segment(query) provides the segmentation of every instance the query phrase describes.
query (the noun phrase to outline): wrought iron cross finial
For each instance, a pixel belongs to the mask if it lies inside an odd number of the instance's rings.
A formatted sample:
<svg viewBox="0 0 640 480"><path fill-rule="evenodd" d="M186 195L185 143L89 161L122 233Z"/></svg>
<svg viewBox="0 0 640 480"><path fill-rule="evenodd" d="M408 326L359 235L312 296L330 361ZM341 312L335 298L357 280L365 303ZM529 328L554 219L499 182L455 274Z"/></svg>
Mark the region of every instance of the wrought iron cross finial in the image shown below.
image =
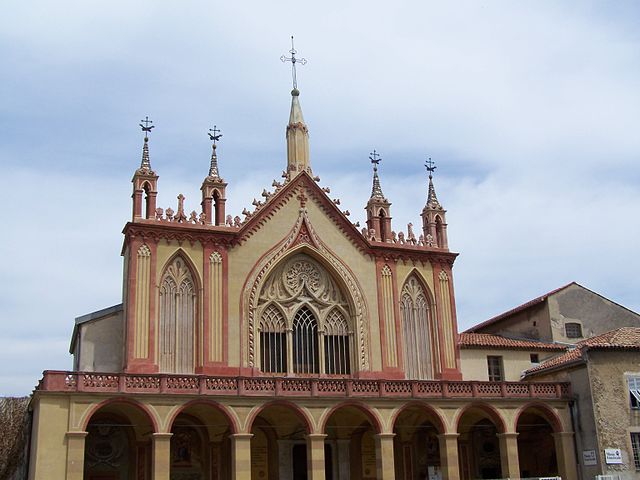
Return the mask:
<svg viewBox="0 0 640 480"><path fill-rule="evenodd" d="M369 158L374 167L374 170L377 170L377 166L381 161L382 159L375 149L370 153L370 157Z"/></svg>
<svg viewBox="0 0 640 480"><path fill-rule="evenodd" d="M291 57L287 57L283 54L280 58L282 62L290 61L292 64L292 72L293 88L297 89L296 64L296 63L300 63L301 65L305 65L308 61L304 58L297 59L295 56L297 53L294 46L294 38L295 37L291 36L291 41L292 47L290 51Z"/></svg>
<svg viewBox="0 0 640 480"><path fill-rule="evenodd" d="M214 132L212 133L208 133L210 140L212 140L215 147L217 141L220 141L221 135L222 137L221 130L217 129L218 128L215 124L213 129L209 129L209 132Z"/></svg>
<svg viewBox="0 0 640 480"><path fill-rule="evenodd" d="M148 133L156 126L150 125L154 122L151 119L150 121L147 115L144 120L141 120L140 127L141 127L143 132L145 132L145 140L148 140Z"/></svg>
<svg viewBox="0 0 640 480"><path fill-rule="evenodd" d="M432 175L435 170L437 167L430 157L427 158L429 159L425 162L425 166L427 170L429 173L429 177L432 178Z"/></svg>

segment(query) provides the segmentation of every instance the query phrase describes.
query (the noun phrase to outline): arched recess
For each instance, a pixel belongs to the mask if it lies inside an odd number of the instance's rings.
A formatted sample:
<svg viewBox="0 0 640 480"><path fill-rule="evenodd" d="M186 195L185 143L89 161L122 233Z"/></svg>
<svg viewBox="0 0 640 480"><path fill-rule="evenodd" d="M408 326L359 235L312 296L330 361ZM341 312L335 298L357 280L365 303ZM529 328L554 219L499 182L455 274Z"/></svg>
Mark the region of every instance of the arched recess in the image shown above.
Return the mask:
<svg viewBox="0 0 640 480"><path fill-rule="evenodd" d="M157 362L161 373L180 373L193 374L196 366L201 363L198 343L202 330L200 311L201 284L196 270L189 258L183 250L179 249L165 264L159 285L158 321L157 326L158 337L157 342L158 347Z"/></svg>
<svg viewBox="0 0 640 480"><path fill-rule="evenodd" d="M533 403L523 406L516 415L514 429L518 434L517 440L518 448L518 457L521 477L550 477L559 475L558 460L558 455L563 453L557 451L553 434L562 431L561 421L552 409L542 404Z"/></svg>
<svg viewBox="0 0 640 480"><path fill-rule="evenodd" d="M400 293L400 308L403 342L403 354L405 375L407 379L413 379L422 380L433 379L440 370L438 332L436 326L436 320L435 305L432 294L415 269L405 280Z"/></svg>
<svg viewBox="0 0 640 480"><path fill-rule="evenodd" d="M321 432L327 435L325 441L325 469L328 478L348 478L355 479L376 478L376 463L382 460L378 457L381 452L377 451L375 443L375 435L381 433L381 422L379 416L367 406L359 402L344 402L334 407L324 416Z"/></svg>
<svg viewBox="0 0 640 480"><path fill-rule="evenodd" d="M460 477L462 480L504 478L498 433L505 433L506 424L504 420L498 411L490 405L483 403L473 403L462 409L459 414L456 423L456 430L459 435L458 440Z"/></svg>
<svg viewBox="0 0 640 480"><path fill-rule="evenodd" d="M395 435L394 440L394 461L396 478L429 478L442 473L442 468L446 462L446 451L440 451L439 435L445 433L445 424L440 414L428 405L418 402L411 402L400 409L394 416L392 420L393 431Z"/></svg>
<svg viewBox="0 0 640 480"><path fill-rule="evenodd" d="M172 434L170 452L170 464L171 478L214 478L220 480L231 479L231 445L230 436L238 431L233 418L224 407L212 401L202 400L195 400L180 407L171 418L169 425L169 430Z"/></svg>
<svg viewBox="0 0 640 480"><path fill-rule="evenodd" d="M326 333L326 319L330 312L337 308L345 317L348 326L349 344L349 364L342 369L351 372L358 370L367 370L369 365L369 336L367 308L363 293L353 273L335 256L315 238L317 248L306 243L294 245L288 248L286 243L264 257L254 269L245 282L242 310L247 321L248 338L246 360L249 366L260 368L260 332L259 327L263 314L269 303L278 303L285 316L288 328L292 329L293 315L305 303L311 310L316 316L321 339ZM321 374L325 371L326 348L320 341L319 345ZM287 359L287 363L290 370L293 359ZM310 235L314 235L311 228L307 225ZM292 339L286 339L289 346ZM310 299L302 298L309 295Z"/></svg>
<svg viewBox="0 0 640 480"><path fill-rule="evenodd" d="M137 478L142 474L146 479L151 473L151 460L152 448L151 441L152 433L156 432L154 421L144 407L136 402L124 399L110 399L96 406L87 417L85 429L88 433L85 439L84 478Z"/></svg>
<svg viewBox="0 0 640 480"><path fill-rule="evenodd" d="M281 401L267 403L254 412L248 420L248 430L252 433L251 444L252 457L251 466L251 479L267 480L307 478L307 457L306 436L313 431L312 422L308 414L293 403Z"/></svg>

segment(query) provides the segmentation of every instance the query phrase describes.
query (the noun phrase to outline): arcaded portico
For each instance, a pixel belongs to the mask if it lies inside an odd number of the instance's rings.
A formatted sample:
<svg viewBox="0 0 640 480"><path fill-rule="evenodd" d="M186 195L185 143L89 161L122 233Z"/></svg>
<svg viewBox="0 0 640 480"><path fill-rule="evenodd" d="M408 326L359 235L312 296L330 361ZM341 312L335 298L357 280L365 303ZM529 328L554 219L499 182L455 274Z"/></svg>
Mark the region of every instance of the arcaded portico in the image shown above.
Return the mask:
<svg viewBox="0 0 640 480"><path fill-rule="evenodd" d="M273 379L77 374L66 372L47 372L38 390L39 415L47 424L65 426L64 446L59 455L39 458L33 465L34 479L55 474L56 478L217 479L388 479L421 478L439 471L444 479L519 478L521 470L532 476L558 476L572 480L576 477L568 401L571 397L567 383L502 383L476 382ZM60 439L51 431L41 431L34 448L45 451L60 450Z"/></svg>

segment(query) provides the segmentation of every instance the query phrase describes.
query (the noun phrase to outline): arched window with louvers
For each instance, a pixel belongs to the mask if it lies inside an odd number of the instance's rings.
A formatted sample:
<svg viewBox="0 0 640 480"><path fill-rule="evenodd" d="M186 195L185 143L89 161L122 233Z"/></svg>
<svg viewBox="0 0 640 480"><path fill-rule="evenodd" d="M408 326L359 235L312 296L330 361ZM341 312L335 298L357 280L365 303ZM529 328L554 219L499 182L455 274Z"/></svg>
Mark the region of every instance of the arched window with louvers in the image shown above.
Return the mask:
<svg viewBox="0 0 640 480"><path fill-rule="evenodd" d="M407 280L402 288L400 305L401 309L402 329L404 349L403 354L406 379L417 379L422 380L433 379L438 368L437 339L437 334L433 320L433 314L428 294L422 283L414 273Z"/></svg>
<svg viewBox="0 0 640 480"><path fill-rule="evenodd" d="M177 256L166 269L161 279L159 292L158 362L160 373L194 373L195 363L196 314L197 310L197 291L193 276L183 257Z"/></svg>

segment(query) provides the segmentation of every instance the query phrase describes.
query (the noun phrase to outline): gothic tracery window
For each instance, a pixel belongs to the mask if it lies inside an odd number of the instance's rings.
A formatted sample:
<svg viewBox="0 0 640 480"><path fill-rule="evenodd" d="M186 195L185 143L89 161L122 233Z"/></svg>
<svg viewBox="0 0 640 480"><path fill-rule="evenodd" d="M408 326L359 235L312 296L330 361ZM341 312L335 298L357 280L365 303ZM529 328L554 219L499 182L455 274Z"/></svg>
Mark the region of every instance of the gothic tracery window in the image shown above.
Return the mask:
<svg viewBox="0 0 640 480"><path fill-rule="evenodd" d="M350 326L350 307L343 293L334 280L322 265L307 255L298 254L283 262L272 271L261 288L259 299L260 317L259 336L260 365L263 372L274 373L317 374L351 374L352 336Z"/></svg>
<svg viewBox="0 0 640 480"><path fill-rule="evenodd" d="M402 330L403 328L405 374L407 379L434 379L434 372L432 357L434 332L432 326L431 313L427 295L423 287L413 274L406 282L402 289L401 298Z"/></svg>
<svg viewBox="0 0 640 480"><path fill-rule="evenodd" d="M167 268L160 285L159 344L159 367L161 372L170 373L194 373L194 359L196 303L196 293L193 278L183 259L178 256Z"/></svg>

